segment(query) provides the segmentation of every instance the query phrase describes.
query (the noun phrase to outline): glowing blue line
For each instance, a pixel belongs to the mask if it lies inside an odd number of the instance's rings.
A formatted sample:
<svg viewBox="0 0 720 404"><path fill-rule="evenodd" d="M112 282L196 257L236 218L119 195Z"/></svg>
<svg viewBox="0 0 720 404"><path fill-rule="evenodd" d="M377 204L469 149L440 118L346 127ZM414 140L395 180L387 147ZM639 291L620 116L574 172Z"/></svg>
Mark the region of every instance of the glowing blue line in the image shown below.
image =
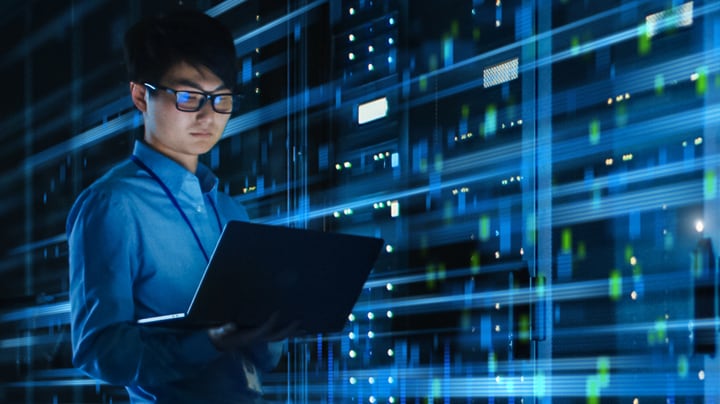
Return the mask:
<svg viewBox="0 0 720 404"><path fill-rule="evenodd" d="M242 36L234 39L234 41L236 48L247 43L252 39L259 36L268 31L282 24L288 23L297 17L308 12L317 7L327 2L327 0L318 0L283 16L266 24L261 27Z"/></svg>
<svg viewBox="0 0 720 404"><path fill-rule="evenodd" d="M57 380L40 380L28 381L10 382L0 383L0 387L9 388L45 387L83 386L88 386L105 385L109 383L101 381L87 378L83 379Z"/></svg>
<svg viewBox="0 0 720 404"><path fill-rule="evenodd" d="M41 336L39 335L37 336L29 336L5 339L0 340L0 349L7 349L23 347L29 346L44 345L53 344L58 342L59 336L57 335L45 335Z"/></svg>
<svg viewBox="0 0 720 404"><path fill-rule="evenodd" d="M420 295L409 297L396 297L379 300L357 302L353 310L355 312L370 312L403 309L407 311L418 312L441 311L455 308L482 307L489 307L497 303L504 305L514 302L523 302L528 303L541 301L545 298L537 295L535 291L529 289L507 289L478 292L466 294ZM552 296L553 302L569 301L608 296L608 279L595 280L562 284L555 284L550 287L546 287L546 296ZM650 289L656 286L663 289L673 286L680 289L686 288L689 274L683 272L644 276L645 287ZM623 282L631 282L632 278L623 279ZM471 305L466 305L469 300ZM382 284L382 280L377 282Z"/></svg>
<svg viewBox="0 0 720 404"><path fill-rule="evenodd" d="M627 192L621 195L607 196L600 199L599 203L591 200L553 206L552 219L552 225L557 226L587 222L626 214L633 211L640 212L658 210L664 207L672 208L696 204L703 200L704 196L703 184L702 179L691 181L686 180L682 183L651 188L634 192ZM538 223L539 228L550 223Z"/></svg>
<svg viewBox="0 0 720 404"><path fill-rule="evenodd" d="M621 174L614 174L607 176L593 179L591 182L582 181L554 186L552 192L553 198L566 197L575 194L582 194L591 190L607 188L610 184L615 183L621 179L623 184L628 185L645 181L653 181L662 178L690 173L702 169L707 166L715 166L720 165L720 154L715 154L696 158L690 162L686 161L682 161L660 165L652 167L638 169Z"/></svg>
<svg viewBox="0 0 720 404"><path fill-rule="evenodd" d="M26 253L36 249L46 247L50 245L57 244L63 242L67 240L67 234L63 233L52 237L27 244L19 246L7 252L8 257L9 256Z"/></svg>
<svg viewBox="0 0 720 404"><path fill-rule="evenodd" d="M65 31L69 26L73 25L74 21L78 21L96 9L103 5L106 1L94 1L90 2L75 3L66 11L29 37L17 42L18 45L11 51L3 55L1 64L2 68L12 64L18 59L27 55L35 48L41 44L55 38L65 35Z"/></svg>
<svg viewBox="0 0 720 404"><path fill-rule="evenodd" d="M246 2L248 0L226 0L221 3L205 11L205 14L210 15L208 16L216 17L221 14L226 12L231 9L237 6Z"/></svg>
<svg viewBox="0 0 720 404"><path fill-rule="evenodd" d="M0 314L0 323L22 320L46 316L64 315L70 313L70 306L69 302L59 303L39 306L35 306Z"/></svg>
<svg viewBox="0 0 720 404"><path fill-rule="evenodd" d="M482 376L439 378L443 371L437 367L431 367L418 372L416 368L398 369L396 381L391 384L382 381L382 376L357 377L357 386L351 386L347 380L334 383L338 385L347 386L352 389L335 394L346 399L356 398L360 390L367 385L367 378L373 377L377 380L370 391L365 390L364 396L374 395L383 399L391 395L397 396L401 384L406 391L406 397L429 398L445 395L455 398L509 397L542 397L536 389L540 387L552 392L552 397L567 397L585 401L588 395L588 381L599 381L598 369L589 369L569 375L512 375L488 375L481 369L477 370ZM632 398L682 396L704 396L704 383L690 378L684 380L675 372L644 371L652 361L637 363L636 371L621 373L610 372L607 376L607 385L598 386L597 397L604 399L619 397ZM321 395L327 390L327 381L318 377L314 377L302 386L305 392L312 395ZM279 384L276 388L269 386L267 391L282 395L284 386ZM663 382L670 380L684 381L682 383L670 384ZM443 380L442 388L436 389L438 380Z"/></svg>
<svg viewBox="0 0 720 404"><path fill-rule="evenodd" d="M129 112L103 124L95 127L77 135L66 141L55 145L49 148L35 154L27 158L24 164L25 167L35 167L64 156L74 150L77 150L91 145L110 136L117 134L123 131L138 127L137 112Z"/></svg>

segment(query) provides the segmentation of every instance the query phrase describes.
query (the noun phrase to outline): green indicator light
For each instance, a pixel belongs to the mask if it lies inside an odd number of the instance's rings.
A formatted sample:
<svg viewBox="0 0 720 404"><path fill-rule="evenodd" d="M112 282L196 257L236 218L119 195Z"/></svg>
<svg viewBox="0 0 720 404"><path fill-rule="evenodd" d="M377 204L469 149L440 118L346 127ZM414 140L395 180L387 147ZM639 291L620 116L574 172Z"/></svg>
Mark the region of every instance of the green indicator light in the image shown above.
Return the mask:
<svg viewBox="0 0 720 404"><path fill-rule="evenodd" d="M530 324L529 317L525 314L520 316L518 324L519 335L519 339L523 341L529 341L530 337Z"/></svg>
<svg viewBox="0 0 720 404"><path fill-rule="evenodd" d="M561 248L563 253L570 253L572 249L572 230L568 228L564 229L563 228L561 239Z"/></svg>
<svg viewBox="0 0 720 404"><path fill-rule="evenodd" d="M536 219L534 213L529 213L526 219L526 246L534 246L536 242Z"/></svg>
<svg viewBox="0 0 720 404"><path fill-rule="evenodd" d="M445 263L441 263L438 265L437 278L440 280L445 280L447 276L446 264Z"/></svg>
<svg viewBox="0 0 720 404"><path fill-rule="evenodd" d="M436 153L435 155L434 168L437 172L441 172L443 169L443 154L441 153Z"/></svg>
<svg viewBox="0 0 720 404"><path fill-rule="evenodd" d="M427 91L428 86L427 77L423 75L423 76L420 77L419 82L418 81L420 91L424 92Z"/></svg>
<svg viewBox="0 0 720 404"><path fill-rule="evenodd" d="M664 319L659 319L655 321L653 329L648 331L648 344L650 345L665 344L667 337L667 321Z"/></svg>
<svg viewBox="0 0 720 404"><path fill-rule="evenodd" d="M687 377L689 373L689 363L688 359L686 355L680 355L678 358L678 364L677 362L678 372L678 376L682 378L687 378Z"/></svg>
<svg viewBox="0 0 720 404"><path fill-rule="evenodd" d="M470 266L471 272L474 276L480 272L481 261L480 263L480 256L478 252L474 252L471 256L470 261Z"/></svg>
<svg viewBox="0 0 720 404"><path fill-rule="evenodd" d="M489 216L485 215L482 215L479 221L479 229L480 237L481 241L488 241L490 237L490 220Z"/></svg>
<svg viewBox="0 0 720 404"><path fill-rule="evenodd" d="M586 396L587 404L600 404L600 384L597 376L589 376L586 380Z"/></svg>
<svg viewBox="0 0 720 404"><path fill-rule="evenodd" d="M717 195L717 173L713 170L706 170L704 177L703 185L704 193L704 200L714 200Z"/></svg>
<svg viewBox="0 0 720 404"><path fill-rule="evenodd" d="M634 257L634 250L632 246L633 245L626 245L625 249L624 254L625 261L629 263L631 262L633 257Z"/></svg>
<svg viewBox="0 0 720 404"><path fill-rule="evenodd" d="M643 24L638 27L638 55L643 56L648 55L651 50L651 38L648 32L647 25Z"/></svg>
<svg viewBox="0 0 720 404"><path fill-rule="evenodd" d="M436 54L432 54L429 58L428 64L429 68L430 71L434 71L438 69L439 62L438 61L438 57Z"/></svg>
<svg viewBox="0 0 720 404"><path fill-rule="evenodd" d="M580 43L580 39L576 36L572 36L570 46L571 53L574 57L575 56L579 54Z"/></svg>
<svg viewBox="0 0 720 404"><path fill-rule="evenodd" d="M664 77L662 74L658 74L655 76L654 83L654 87L656 95L661 96L664 92L665 82Z"/></svg>
<svg viewBox="0 0 720 404"><path fill-rule="evenodd" d="M615 122L617 127L623 127L627 125L629 118L627 110L625 103L621 103L617 105L615 112Z"/></svg>
<svg viewBox="0 0 720 404"><path fill-rule="evenodd" d="M438 378L434 378L432 382L432 395L431 399L438 398L442 396L442 380Z"/></svg>
<svg viewBox="0 0 720 404"><path fill-rule="evenodd" d="M497 108L491 104L486 108L485 115L484 130L482 133L486 136L490 136L494 135L497 129Z"/></svg>
<svg viewBox="0 0 720 404"><path fill-rule="evenodd" d="M602 356L597 358L596 367L597 366L599 387L604 388L608 387L610 383L610 358L608 357Z"/></svg>
<svg viewBox="0 0 720 404"><path fill-rule="evenodd" d="M600 141L600 132L601 134L600 125L600 121L596 119L593 119L589 124L589 129L588 127L589 135L589 140L591 145L597 145Z"/></svg>
<svg viewBox="0 0 720 404"><path fill-rule="evenodd" d="M446 200L443 204L443 218L446 224L452 224L453 220L455 216L454 211L454 205L452 200Z"/></svg>
<svg viewBox="0 0 720 404"><path fill-rule="evenodd" d="M458 38L460 34L459 33L459 23L457 20L453 20L451 24L451 34L453 38Z"/></svg>
<svg viewBox="0 0 720 404"><path fill-rule="evenodd" d="M612 270L609 279L609 296L612 300L616 301L620 299L622 292L623 285L622 284L622 277L620 271L616 270Z"/></svg>
<svg viewBox="0 0 720 404"><path fill-rule="evenodd" d="M696 94L699 96L703 96L707 93L708 87L708 76L706 67L702 67L698 69L697 78L695 81L696 85Z"/></svg>
<svg viewBox="0 0 720 404"><path fill-rule="evenodd" d="M587 250L586 243L584 242L580 242L578 243L577 252L577 258L581 260L584 260L587 256Z"/></svg>
<svg viewBox="0 0 720 404"><path fill-rule="evenodd" d="M434 264L430 263L426 268L426 285L428 289L434 289L436 285L437 281L437 272Z"/></svg>
<svg viewBox="0 0 720 404"><path fill-rule="evenodd" d="M472 319L470 311L466 309L461 314L460 321L460 325L461 329L467 330L471 328L472 326Z"/></svg>

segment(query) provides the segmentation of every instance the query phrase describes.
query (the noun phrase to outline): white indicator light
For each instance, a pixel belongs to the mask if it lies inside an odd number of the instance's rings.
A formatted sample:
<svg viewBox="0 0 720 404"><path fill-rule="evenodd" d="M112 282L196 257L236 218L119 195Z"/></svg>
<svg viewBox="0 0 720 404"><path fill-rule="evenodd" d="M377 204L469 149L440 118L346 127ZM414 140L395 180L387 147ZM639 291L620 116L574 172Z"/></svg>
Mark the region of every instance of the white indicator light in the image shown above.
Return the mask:
<svg viewBox="0 0 720 404"><path fill-rule="evenodd" d="M399 208L399 202L397 201L393 201L391 205L391 217L398 217L400 213Z"/></svg>
<svg viewBox="0 0 720 404"><path fill-rule="evenodd" d="M367 103L361 104L358 105L358 124L363 124L379 119L386 117L388 113L388 102L386 97L382 97L382 98L371 101Z"/></svg>

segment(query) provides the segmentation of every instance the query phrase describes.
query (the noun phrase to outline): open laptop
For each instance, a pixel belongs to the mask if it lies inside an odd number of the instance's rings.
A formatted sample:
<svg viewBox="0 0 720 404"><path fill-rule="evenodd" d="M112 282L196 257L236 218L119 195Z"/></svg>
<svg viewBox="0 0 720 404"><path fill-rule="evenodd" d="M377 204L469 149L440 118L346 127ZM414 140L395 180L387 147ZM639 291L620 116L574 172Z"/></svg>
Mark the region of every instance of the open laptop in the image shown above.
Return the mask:
<svg viewBox="0 0 720 404"><path fill-rule="evenodd" d="M137 320L137 324L190 328L208 328L235 321L240 328L258 327L275 313L279 327L298 321L298 333L329 333L341 331L363 288L384 243L382 239L348 234L332 233L230 220L225 226L194 296L186 311Z"/></svg>

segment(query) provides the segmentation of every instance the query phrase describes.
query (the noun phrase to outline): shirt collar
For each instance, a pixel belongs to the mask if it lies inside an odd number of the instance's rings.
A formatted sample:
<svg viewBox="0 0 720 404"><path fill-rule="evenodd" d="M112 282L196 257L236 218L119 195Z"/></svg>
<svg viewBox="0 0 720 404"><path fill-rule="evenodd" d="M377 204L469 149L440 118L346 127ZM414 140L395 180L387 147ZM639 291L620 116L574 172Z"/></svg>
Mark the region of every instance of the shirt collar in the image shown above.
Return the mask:
<svg viewBox="0 0 720 404"><path fill-rule="evenodd" d="M202 192L207 193L216 203L217 190L219 181L209 168L199 162L196 173L194 174L178 163L152 148L152 147L141 141L136 141L134 146L133 155L140 160L151 170L158 176L173 194L177 194L181 191L183 184L187 181L198 181Z"/></svg>

